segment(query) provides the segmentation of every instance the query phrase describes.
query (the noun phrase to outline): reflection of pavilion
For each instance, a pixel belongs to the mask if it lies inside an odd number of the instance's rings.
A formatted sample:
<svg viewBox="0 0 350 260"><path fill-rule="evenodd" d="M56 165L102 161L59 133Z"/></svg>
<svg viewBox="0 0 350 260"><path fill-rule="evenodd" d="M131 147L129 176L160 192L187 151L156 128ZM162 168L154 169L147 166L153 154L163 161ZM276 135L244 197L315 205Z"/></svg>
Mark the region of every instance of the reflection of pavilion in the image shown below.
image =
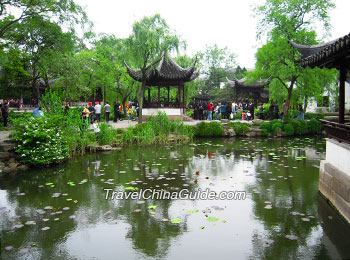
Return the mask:
<svg viewBox="0 0 350 260"><path fill-rule="evenodd" d="M148 92L148 99L145 100L142 112L143 117L147 118L153 114L157 114L158 111L165 111L169 117L173 119L178 118L182 118L186 110L186 99L184 83L189 82L197 78L199 74L199 70L195 71L196 60L190 67L184 69L177 64L170 56L163 53L162 57L158 63L158 64L153 67L148 68L146 72L146 84ZM136 71L132 69L126 64L125 64L129 75L136 81L142 82L142 73L140 69ZM151 89L152 85L158 87L158 99L155 103L151 101ZM170 97L170 87L173 86L178 88L176 99L175 101L171 102ZM167 88L167 99L163 102L161 102L160 95L160 91L161 87Z"/></svg>
<svg viewBox="0 0 350 260"><path fill-rule="evenodd" d="M328 135L326 151L326 160L321 161L319 183L319 190L336 208L348 223L350 223L350 166L348 163L350 156L350 120L345 118L345 81L349 78L350 66L350 34L345 36L331 42L319 45L309 46L291 43L293 47L297 48L299 52L303 55L300 64L303 67L315 67L332 69L333 68L338 69L340 74L339 81L339 116L337 122L331 119L321 120Z"/></svg>
<svg viewBox="0 0 350 260"><path fill-rule="evenodd" d="M269 98L269 90L264 88L269 85L270 81L270 79L264 82L260 81L257 81L250 84L244 83L246 82L246 78L244 78L239 80L235 79L232 81L228 79L227 80L230 87L233 88L236 94L236 99L237 101L241 99L244 100L244 99L253 98L255 102L260 103L264 103L268 102Z"/></svg>

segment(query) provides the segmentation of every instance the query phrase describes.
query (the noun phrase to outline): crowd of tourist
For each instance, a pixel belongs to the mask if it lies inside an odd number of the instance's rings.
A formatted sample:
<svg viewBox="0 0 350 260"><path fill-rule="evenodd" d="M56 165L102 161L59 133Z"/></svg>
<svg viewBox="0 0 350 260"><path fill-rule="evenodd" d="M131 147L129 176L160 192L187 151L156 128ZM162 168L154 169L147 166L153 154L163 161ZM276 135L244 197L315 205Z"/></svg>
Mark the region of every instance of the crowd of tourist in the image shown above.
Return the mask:
<svg viewBox="0 0 350 260"><path fill-rule="evenodd" d="M192 106L193 112L193 119L198 120L215 120L225 119L230 120L234 119L236 114L241 113L243 116L239 119L246 120L255 120L255 114L262 120L266 120L283 119L286 101L284 101L280 110L278 102L271 101L268 107L268 113L265 114L263 104L256 104L256 102L246 102L242 101L237 103L225 102L214 104L211 102L207 103L205 102L201 103L197 103ZM304 119L304 111L301 105L298 106L299 114L296 119Z"/></svg>
<svg viewBox="0 0 350 260"><path fill-rule="evenodd" d="M82 109L81 117L91 124L94 124L95 121L99 123L101 122L102 105L97 100L93 106L93 102L89 102L83 110ZM112 109L109 102L105 102L103 107L104 113L104 119L107 124L110 120L111 108L114 114L113 121L116 123L121 117L121 113L123 110L123 105L119 101L115 101ZM136 102L130 101L124 104L126 113L128 116L128 120L132 120L134 113L137 117L139 113L139 108ZM65 114L67 110L68 112L69 106L68 102L64 102Z"/></svg>

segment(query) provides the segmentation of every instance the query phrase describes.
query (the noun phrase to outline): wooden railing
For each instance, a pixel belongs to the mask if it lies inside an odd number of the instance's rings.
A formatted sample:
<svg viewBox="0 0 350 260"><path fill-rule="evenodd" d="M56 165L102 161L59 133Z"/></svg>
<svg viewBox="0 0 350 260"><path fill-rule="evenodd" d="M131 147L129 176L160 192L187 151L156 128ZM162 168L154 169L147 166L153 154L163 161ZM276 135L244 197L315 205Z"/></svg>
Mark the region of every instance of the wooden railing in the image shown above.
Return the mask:
<svg viewBox="0 0 350 260"><path fill-rule="evenodd" d="M341 142L349 143L350 145L350 120L346 120L344 124L340 124L336 122L331 119L322 119L319 121L321 121L327 134L329 138L332 138L337 140Z"/></svg>

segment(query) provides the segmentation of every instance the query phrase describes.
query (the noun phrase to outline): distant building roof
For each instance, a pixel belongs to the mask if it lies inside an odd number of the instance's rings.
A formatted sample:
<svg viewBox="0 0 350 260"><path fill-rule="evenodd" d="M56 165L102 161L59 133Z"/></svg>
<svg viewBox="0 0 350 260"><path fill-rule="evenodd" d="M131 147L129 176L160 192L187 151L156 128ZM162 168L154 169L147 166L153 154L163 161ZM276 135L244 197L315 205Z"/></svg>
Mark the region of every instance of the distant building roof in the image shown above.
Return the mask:
<svg viewBox="0 0 350 260"><path fill-rule="evenodd" d="M246 90L247 91L252 91L263 90L265 87L266 86L270 84L271 78L270 78L265 81L260 81L262 80L256 81L250 84L246 84L247 79L246 78L238 79L235 78L233 81L227 78L228 83L230 86L239 90L242 91Z"/></svg>
<svg viewBox="0 0 350 260"><path fill-rule="evenodd" d="M197 78L199 74L199 70L195 70L195 66L197 62L197 58L194 62L190 67L184 69L177 64L170 56L163 53L161 58L156 66L152 68L149 68L146 72L146 86L175 86L182 82L182 83L191 81ZM132 69L128 66L126 62L124 62L127 69L128 73L133 79L137 81L142 82L142 73L140 69L136 71Z"/></svg>

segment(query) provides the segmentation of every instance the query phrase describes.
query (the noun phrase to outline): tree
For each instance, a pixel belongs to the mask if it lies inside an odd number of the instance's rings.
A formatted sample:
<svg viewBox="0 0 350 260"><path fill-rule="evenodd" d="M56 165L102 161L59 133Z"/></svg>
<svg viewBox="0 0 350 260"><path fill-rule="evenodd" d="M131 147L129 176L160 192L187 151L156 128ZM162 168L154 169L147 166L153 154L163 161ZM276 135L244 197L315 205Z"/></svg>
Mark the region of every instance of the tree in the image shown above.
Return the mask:
<svg viewBox="0 0 350 260"><path fill-rule="evenodd" d="M236 60L235 62L236 55L230 51L227 47L220 48L215 44L210 46L206 46L205 50L197 54L200 58L202 67L201 68L202 73L205 75L205 83L202 87L202 93L208 93L212 89L218 90L222 82L226 82L226 77L235 73L233 69L236 65Z"/></svg>
<svg viewBox="0 0 350 260"><path fill-rule="evenodd" d="M299 80L310 77L311 70L305 70L298 65L298 61L301 57L300 53L290 45L290 40L302 44L308 45L317 44L316 35L312 24L321 23L325 31L330 27L328 11L335 6L332 1L326 0L315 1L311 0L266 0L265 4L255 8L256 15L260 17L257 36L259 38L266 33L268 41L265 45L258 49L256 56L256 69L253 74L255 78L267 78L272 76L272 86L285 89L286 93L286 104L284 114L288 115L291 100L294 86L303 84Z"/></svg>
<svg viewBox="0 0 350 260"><path fill-rule="evenodd" d="M7 33L13 30L14 26L20 23L27 22L27 23L34 19L38 17L44 17L60 23L68 22L72 25L79 23L86 24L88 23L87 17L83 9L72 0L59 0L55 1L49 0L33 0L29 1L25 0L0 0L0 39L5 39ZM12 13L15 8L18 14L18 16Z"/></svg>
<svg viewBox="0 0 350 260"><path fill-rule="evenodd" d="M50 85L50 80L55 79L55 75L53 72L53 68L57 67L59 62L62 61L61 56L71 56L75 50L77 38L70 32L63 32L60 26L43 17L38 16L29 21L27 20L12 26L13 30L7 34L14 42L7 42L7 51L2 53L6 53L9 60L6 66L11 63L12 58L15 62L18 57L21 61L22 68L18 67L12 68L19 72L24 71L28 72L19 80L21 86L29 86L36 91L37 98L40 97L39 85L48 88ZM17 55L8 55L15 53ZM39 84L39 79L41 80L41 83Z"/></svg>
<svg viewBox="0 0 350 260"><path fill-rule="evenodd" d="M133 65L139 68L141 72L142 84L138 84L137 95L140 108L138 122L142 124L142 110L147 77L146 73L149 69L153 68L159 59L163 52L166 53L179 48L181 44L179 37L171 30L165 20L158 14L150 17L145 17L140 21L134 23L132 33L127 40L130 52L130 59Z"/></svg>

